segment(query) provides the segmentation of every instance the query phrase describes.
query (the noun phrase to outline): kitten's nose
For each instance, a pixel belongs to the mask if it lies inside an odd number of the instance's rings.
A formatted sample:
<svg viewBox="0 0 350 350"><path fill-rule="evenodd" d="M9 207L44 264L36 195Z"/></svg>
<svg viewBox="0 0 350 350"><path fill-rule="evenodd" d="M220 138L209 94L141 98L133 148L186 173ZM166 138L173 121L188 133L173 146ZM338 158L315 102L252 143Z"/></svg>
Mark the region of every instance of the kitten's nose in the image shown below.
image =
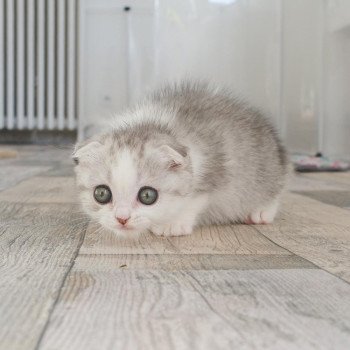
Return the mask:
<svg viewBox="0 0 350 350"><path fill-rule="evenodd" d="M131 217L125 218L120 218L118 217L116 218L119 223L123 225L125 225L130 218Z"/></svg>

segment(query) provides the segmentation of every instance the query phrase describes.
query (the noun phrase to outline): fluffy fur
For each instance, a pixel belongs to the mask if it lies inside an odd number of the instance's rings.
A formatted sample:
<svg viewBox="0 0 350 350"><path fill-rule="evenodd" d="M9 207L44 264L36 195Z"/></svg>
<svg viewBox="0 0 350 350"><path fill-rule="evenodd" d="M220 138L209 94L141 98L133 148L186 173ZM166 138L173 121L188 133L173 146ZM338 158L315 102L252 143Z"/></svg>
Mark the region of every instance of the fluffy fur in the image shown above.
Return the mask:
<svg viewBox="0 0 350 350"><path fill-rule="evenodd" d="M235 223L271 223L277 211L279 197L284 186L287 172L286 153L272 126L260 113L222 91L211 89L205 84L184 84L179 86L165 88L155 93L133 109L116 119L114 127L108 132L77 145L73 155L76 163L77 182L84 210L103 226L117 233L130 234L134 232L150 231L158 235L181 235L190 234L195 226L202 225ZM137 200L137 192L143 186L150 186L158 190L159 198L153 205L144 205ZM112 192L112 202L102 205L95 201L93 195L94 188L102 184L109 186ZM115 217L129 218L127 224L123 227Z"/></svg>

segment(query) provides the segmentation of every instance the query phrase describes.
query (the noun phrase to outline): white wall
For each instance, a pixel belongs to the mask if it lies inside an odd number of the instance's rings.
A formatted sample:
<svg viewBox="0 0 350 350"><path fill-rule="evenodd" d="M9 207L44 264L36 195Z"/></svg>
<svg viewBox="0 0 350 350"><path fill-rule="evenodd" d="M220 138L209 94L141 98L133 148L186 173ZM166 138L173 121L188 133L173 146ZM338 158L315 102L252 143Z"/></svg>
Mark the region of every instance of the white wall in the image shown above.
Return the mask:
<svg viewBox="0 0 350 350"><path fill-rule="evenodd" d="M329 0L327 8L327 22L325 42L326 47L325 54L325 95L325 119L324 148L326 153L335 156L347 156L350 160L350 1L346 0Z"/></svg>
<svg viewBox="0 0 350 350"><path fill-rule="evenodd" d="M283 107L282 124L282 132L290 151L313 153L321 151L327 156L350 158L350 12L350 0L284 0L283 4L282 81L282 103Z"/></svg>
<svg viewBox="0 0 350 350"><path fill-rule="evenodd" d="M134 103L152 89L166 81L176 81L184 78L207 79L229 88L266 112L280 129L290 151L312 153L321 151L329 155L348 155L350 147L350 101L348 97L350 88L350 0L133 0L127 1L132 10L128 12L123 11L126 2L115 0L81 0L81 32L82 36L81 53L80 105L82 128L108 118Z"/></svg>
<svg viewBox="0 0 350 350"><path fill-rule="evenodd" d="M123 11L124 2L111 0L86 0L82 5L83 27L82 55L84 61L81 78L83 122L84 126L106 118L138 100L148 91L167 81L177 81L183 79L206 79L229 88L247 99L270 115L273 121L277 124L279 119L280 97L280 0L235 0L227 1L182 0L128 1L131 9L128 13Z"/></svg>
<svg viewBox="0 0 350 350"><path fill-rule="evenodd" d="M277 124L279 108L279 61L280 57L279 44L279 26L280 4L279 0L236 0L225 6L225 1L214 2L199 0L190 1L184 0L161 0L157 8L156 55L156 82L161 83L166 79L171 81L190 77L196 79L206 79L227 87L249 100L255 105L265 110Z"/></svg>
<svg viewBox="0 0 350 350"><path fill-rule="evenodd" d="M323 117L322 91L323 75L323 2L319 0L284 0L283 7L283 39L282 44L283 66L282 87L283 93L282 102L283 106L282 125L283 135L291 152L305 152L313 154L321 149L318 131L319 122Z"/></svg>
<svg viewBox="0 0 350 350"><path fill-rule="evenodd" d="M133 101L135 97L141 95L138 89L153 76L153 40L154 24L153 13L150 9L153 1L141 0L143 1L132 0L127 2L131 7L131 12L125 11L125 2L110 0L81 0L80 5L80 80L80 133L79 138L95 132L97 126L112 118L115 114L121 111ZM136 43L135 38L141 38ZM88 130L93 126L92 130Z"/></svg>
<svg viewBox="0 0 350 350"><path fill-rule="evenodd" d="M326 4L327 17L328 19L327 23L329 31L334 32L349 27L350 21L350 0L326 0L325 4Z"/></svg>

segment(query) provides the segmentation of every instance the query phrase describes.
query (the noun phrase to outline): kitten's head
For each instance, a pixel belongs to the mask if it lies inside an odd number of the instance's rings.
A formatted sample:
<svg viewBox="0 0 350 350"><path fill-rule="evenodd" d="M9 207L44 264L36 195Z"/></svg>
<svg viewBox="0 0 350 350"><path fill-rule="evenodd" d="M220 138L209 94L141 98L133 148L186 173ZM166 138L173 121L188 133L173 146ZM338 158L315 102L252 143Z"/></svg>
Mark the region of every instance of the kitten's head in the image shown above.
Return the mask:
<svg viewBox="0 0 350 350"><path fill-rule="evenodd" d="M176 217L181 208L186 197L191 195L192 183L193 179L191 161L187 149L176 141L174 137L165 129L151 124L125 127L77 145L73 155L76 166L77 183L84 210L104 227L117 233L131 234L148 230L154 225L161 225Z"/></svg>

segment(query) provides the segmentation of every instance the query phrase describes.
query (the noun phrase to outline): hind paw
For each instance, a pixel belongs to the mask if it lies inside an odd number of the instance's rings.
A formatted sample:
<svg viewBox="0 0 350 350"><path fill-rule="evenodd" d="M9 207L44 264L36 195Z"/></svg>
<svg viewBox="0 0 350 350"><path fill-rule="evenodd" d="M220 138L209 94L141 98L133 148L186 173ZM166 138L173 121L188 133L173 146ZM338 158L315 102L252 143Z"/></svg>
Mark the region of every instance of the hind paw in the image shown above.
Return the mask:
<svg viewBox="0 0 350 350"><path fill-rule="evenodd" d="M265 208L256 210L251 213L245 221L245 224L269 224L273 222L277 212L278 204L277 202Z"/></svg>

